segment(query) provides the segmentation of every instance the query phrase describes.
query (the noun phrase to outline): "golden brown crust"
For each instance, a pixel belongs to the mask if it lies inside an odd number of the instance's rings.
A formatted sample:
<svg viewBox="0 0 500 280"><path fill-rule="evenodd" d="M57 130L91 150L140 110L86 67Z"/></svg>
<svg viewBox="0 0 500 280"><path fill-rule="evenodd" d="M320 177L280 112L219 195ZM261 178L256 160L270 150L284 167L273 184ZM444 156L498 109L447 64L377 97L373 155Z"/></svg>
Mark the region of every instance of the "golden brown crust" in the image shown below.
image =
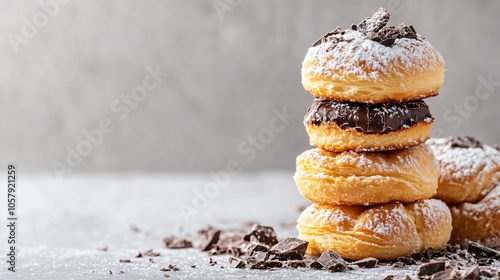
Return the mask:
<svg viewBox="0 0 500 280"><path fill-rule="evenodd" d="M430 147L437 159L441 175L439 181L439 185L437 193L435 197L440 199L449 204L456 204L464 202L476 202L480 200L488 194L490 190L500 182L500 152L488 145L482 145L482 147L467 148L457 147L451 147L449 139L439 138L428 140L426 145Z"/></svg>
<svg viewBox="0 0 500 280"><path fill-rule="evenodd" d="M395 201L408 202L432 197L436 191L439 176L439 172L432 154L426 146L417 146L408 149L389 152L369 153L359 153L351 152L335 153L319 149L313 149L306 151L297 157L297 167L294 179L300 194L314 202L327 204L344 205L370 205Z"/></svg>
<svg viewBox="0 0 500 280"><path fill-rule="evenodd" d="M382 260L391 260L396 258L421 252L429 247L437 249L446 244L450 238L451 228L451 216L448 208L443 202L433 199L427 199L408 204L397 203L380 205L372 207L350 206L338 206L314 204L307 208L299 217L297 227L300 239L310 241L307 250L307 254L318 255L327 250L333 250L346 259L358 260L367 257L372 257Z"/></svg>
<svg viewBox="0 0 500 280"><path fill-rule="evenodd" d="M453 222L453 228L451 241L464 247L467 246L468 241L475 241L490 247L496 247L500 246L500 185L497 185L492 191L477 203L462 203L450 208Z"/></svg>
<svg viewBox="0 0 500 280"><path fill-rule="evenodd" d="M358 32L349 30L344 37L349 40L338 43L326 42L310 48L302 64L302 83L305 89L317 97L338 101L373 103L401 102L411 100L417 100L432 96L437 95L444 80L444 61L441 56L429 42L411 39L398 39L392 47L385 47L376 42L364 39Z"/></svg>
<svg viewBox="0 0 500 280"><path fill-rule="evenodd" d="M342 129L336 124L332 122L327 124L317 125L306 123L306 130L309 136L311 145L320 148L335 152L341 152L349 150L358 152L367 151L387 151L400 149L418 145L423 143L429 138L432 122L422 121L408 128L399 130L385 134L367 134L359 132L354 129Z"/></svg>

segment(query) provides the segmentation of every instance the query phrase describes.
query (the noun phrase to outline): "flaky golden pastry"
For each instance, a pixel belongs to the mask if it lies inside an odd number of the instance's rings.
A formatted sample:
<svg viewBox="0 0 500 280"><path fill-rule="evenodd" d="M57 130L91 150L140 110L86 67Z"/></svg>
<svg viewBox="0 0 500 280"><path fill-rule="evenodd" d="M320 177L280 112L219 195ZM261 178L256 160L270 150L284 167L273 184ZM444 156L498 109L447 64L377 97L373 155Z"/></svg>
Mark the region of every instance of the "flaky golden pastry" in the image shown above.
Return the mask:
<svg viewBox="0 0 500 280"><path fill-rule="evenodd" d="M333 250L344 258L356 260L368 257L372 257L382 260L392 260L396 258L421 252L428 248L438 249L447 243L450 237L451 229L451 218L449 208L442 202L435 199L427 199L408 204L395 203L371 207L351 206L338 206L314 204L307 208L299 217L297 227L300 239L309 241L307 254L318 255L327 250Z"/></svg>
<svg viewBox="0 0 500 280"><path fill-rule="evenodd" d="M316 148L306 151L297 157L296 168L294 179L300 194L314 202L327 204L344 205L370 205L395 201L408 202L431 197L435 194L437 188L439 173L433 155L427 147L422 145L407 149L388 152L373 152L357 153L350 151L339 153L335 153Z"/></svg>
<svg viewBox="0 0 500 280"><path fill-rule="evenodd" d="M482 199L495 186L500 182L500 152L488 145L484 145L477 140L471 137L452 137L448 138L442 138L430 139L426 143L432 150L438 162L441 175L439 181L439 185L437 193L435 197L440 199L449 204L456 204L464 202L476 202Z"/></svg>
<svg viewBox="0 0 500 280"><path fill-rule="evenodd" d="M474 241L490 247L500 247L500 185L498 185L492 190L486 196L476 203L462 203L451 207L453 229L452 234L451 241L464 247L467 246L468 241Z"/></svg>
<svg viewBox="0 0 500 280"><path fill-rule="evenodd" d="M317 147L331 151L340 152L351 150L359 152L364 151L387 151L400 149L418 145L424 143L429 137L432 125L433 119L428 119L410 127L391 132L384 134L367 134L359 132L354 129L342 129L335 123L316 125L308 123L305 124L307 133L308 133L311 145Z"/></svg>

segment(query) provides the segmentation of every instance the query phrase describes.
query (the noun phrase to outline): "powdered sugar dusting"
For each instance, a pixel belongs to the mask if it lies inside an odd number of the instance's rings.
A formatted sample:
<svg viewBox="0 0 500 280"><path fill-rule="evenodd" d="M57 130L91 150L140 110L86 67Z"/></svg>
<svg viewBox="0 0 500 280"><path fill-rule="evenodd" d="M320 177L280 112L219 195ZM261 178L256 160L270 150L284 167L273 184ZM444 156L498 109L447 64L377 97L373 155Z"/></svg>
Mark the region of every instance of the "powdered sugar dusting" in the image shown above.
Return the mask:
<svg viewBox="0 0 500 280"><path fill-rule="evenodd" d="M495 168L500 169L500 152L488 145L483 145L483 147L470 148L450 147L446 138L434 138L427 141L426 145L432 149L436 158L440 162L441 172L440 184L446 177L451 183L458 184L462 184L465 177L477 175L477 182L481 181L487 173L491 172Z"/></svg>
<svg viewBox="0 0 500 280"><path fill-rule="evenodd" d="M407 38L397 39L392 47L387 47L377 42L366 39L361 32L353 30L346 30L344 34L336 34L331 36L336 37L342 41L336 43L329 41L323 43L309 49L304 60L302 70L304 75L319 75L329 77L340 80L345 80L347 76L353 76L361 80L374 81L379 79L383 76L395 74L402 77L407 73L407 68L416 69L421 72L431 71L444 64L444 60L428 41L422 41ZM311 64L307 67L304 67L305 64ZM393 67L397 65L401 67Z"/></svg>
<svg viewBox="0 0 500 280"><path fill-rule="evenodd" d="M414 204L414 207L417 213L421 213L423 217L424 225L423 231L429 233L440 227L441 222L439 221L444 217L448 217L451 222L451 218L450 211L447 205L443 202L439 200L435 199L427 199L429 200L424 200Z"/></svg>

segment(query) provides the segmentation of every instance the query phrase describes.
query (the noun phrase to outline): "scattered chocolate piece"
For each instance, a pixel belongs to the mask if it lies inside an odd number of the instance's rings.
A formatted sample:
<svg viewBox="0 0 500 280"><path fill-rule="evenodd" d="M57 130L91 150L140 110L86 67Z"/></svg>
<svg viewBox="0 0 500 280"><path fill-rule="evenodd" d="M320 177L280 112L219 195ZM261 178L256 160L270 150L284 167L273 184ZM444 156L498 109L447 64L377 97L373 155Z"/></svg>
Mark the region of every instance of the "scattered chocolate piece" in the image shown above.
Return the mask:
<svg viewBox="0 0 500 280"><path fill-rule="evenodd" d="M416 263L414 259L408 256L403 256L405 257L398 257L397 260L399 262L401 262L405 264L405 265L409 265L414 264Z"/></svg>
<svg viewBox="0 0 500 280"><path fill-rule="evenodd" d="M160 253L159 252L155 252L151 249L149 249L147 250L142 252L142 254L143 256L156 257L160 256Z"/></svg>
<svg viewBox="0 0 500 280"><path fill-rule="evenodd" d="M288 260L287 262L287 266L291 268L306 267L306 262L303 260Z"/></svg>
<svg viewBox="0 0 500 280"><path fill-rule="evenodd" d="M289 260L293 259L298 260L302 260L306 250L309 242L305 241L292 237L288 237L275 245L269 250L274 254L281 260Z"/></svg>
<svg viewBox="0 0 500 280"><path fill-rule="evenodd" d="M209 265L212 266L216 265L217 263L217 261L215 261L211 258L209 258Z"/></svg>
<svg viewBox="0 0 500 280"><path fill-rule="evenodd" d="M113 274L111 270L108 271L109 274Z"/></svg>
<svg viewBox="0 0 500 280"><path fill-rule="evenodd" d="M179 271L180 269L175 265L169 264L169 266L167 267L160 268L159 270L163 272L168 271Z"/></svg>
<svg viewBox="0 0 500 280"><path fill-rule="evenodd" d="M378 263L378 260L374 258L370 257L369 258L365 258L351 263L351 265L356 265L361 268L371 268L375 267Z"/></svg>
<svg viewBox="0 0 500 280"><path fill-rule="evenodd" d="M401 262L402 261L398 261L394 263L390 266L393 268L401 268L405 266L405 263Z"/></svg>
<svg viewBox="0 0 500 280"><path fill-rule="evenodd" d="M138 258L142 258L143 256L141 252L137 252L139 253L134 257Z"/></svg>
<svg viewBox="0 0 500 280"><path fill-rule="evenodd" d="M155 263L155 260L153 258L149 258L148 261L152 263Z"/></svg>
<svg viewBox="0 0 500 280"><path fill-rule="evenodd" d="M485 277L488 279L498 279L499 274L497 270L487 269L481 269L480 272L480 277L482 280L484 276Z"/></svg>
<svg viewBox="0 0 500 280"><path fill-rule="evenodd" d="M417 272L417 276L420 278L424 277L425 276L430 276L438 272L445 270L445 262L443 261L440 261L436 262L432 262L426 263L420 266Z"/></svg>
<svg viewBox="0 0 500 280"><path fill-rule="evenodd" d="M444 271L438 272L432 275L431 280L461 280L461 278L459 274L454 270L446 270L448 271Z"/></svg>
<svg viewBox="0 0 500 280"><path fill-rule="evenodd" d="M238 248L244 244L244 240L243 239L244 235L238 230L234 230L236 231L227 231L221 232L218 243L217 244L218 253L220 254L224 254L230 252L232 248Z"/></svg>
<svg viewBox="0 0 500 280"><path fill-rule="evenodd" d="M480 278L480 270L478 266L476 265L467 271L463 276L463 280L475 280Z"/></svg>
<svg viewBox="0 0 500 280"><path fill-rule="evenodd" d="M429 248L427 249L420 254L422 258L422 261L427 262L431 260L433 258L434 254L434 250L431 248Z"/></svg>
<svg viewBox="0 0 500 280"><path fill-rule="evenodd" d="M118 274L124 274L124 272L123 271L119 271Z"/></svg>
<svg viewBox="0 0 500 280"><path fill-rule="evenodd" d="M232 267L237 268L245 268L245 262L242 260L238 258L234 257L230 257L229 259L229 263Z"/></svg>
<svg viewBox="0 0 500 280"><path fill-rule="evenodd" d="M412 279L409 275L405 275L404 280L412 280Z"/></svg>
<svg viewBox="0 0 500 280"><path fill-rule="evenodd" d="M265 252L269 252L269 247L265 245L261 244L254 244L250 246L247 251L247 255L251 256L257 251Z"/></svg>
<svg viewBox="0 0 500 280"><path fill-rule="evenodd" d="M268 260L264 262L264 267L269 268L275 268L282 267L283 265L281 261L275 260Z"/></svg>
<svg viewBox="0 0 500 280"><path fill-rule="evenodd" d="M165 274L164 273L163 277L167 278L171 276L167 274Z"/></svg>
<svg viewBox="0 0 500 280"><path fill-rule="evenodd" d="M339 272L343 271L347 268L348 264L347 263L341 256L334 252L330 250L323 252L323 254L314 262L310 264L311 268L315 268L315 269L323 267L324 268L329 271L334 272Z"/></svg>
<svg viewBox="0 0 500 280"><path fill-rule="evenodd" d="M482 258L477 260L477 264L481 266L486 266L491 264L495 261L493 259L489 258Z"/></svg>
<svg viewBox="0 0 500 280"><path fill-rule="evenodd" d="M120 259L119 262L122 263L131 263L131 260L129 259Z"/></svg>
<svg viewBox="0 0 500 280"><path fill-rule="evenodd" d="M483 145L479 139L469 136L459 136L455 137L449 137L448 139L448 143L451 147L458 148L483 148Z"/></svg>
<svg viewBox="0 0 500 280"><path fill-rule="evenodd" d="M266 226L262 226L258 224L254 224L256 225L252 226L252 231L248 234L244 236L244 241L248 241L251 243L260 243L268 246L272 246L278 243L277 237L275 232L273 228L271 227Z"/></svg>
<svg viewBox="0 0 500 280"><path fill-rule="evenodd" d="M259 251L254 251L252 255L248 256L247 261L250 264L255 264L262 263L268 260L269 256L269 252Z"/></svg>
<svg viewBox="0 0 500 280"><path fill-rule="evenodd" d="M213 248L212 247L216 245L219 240L220 235L221 231L219 230L213 229L209 229L201 233L201 245L200 247L201 251L208 251Z"/></svg>
<svg viewBox="0 0 500 280"><path fill-rule="evenodd" d="M191 248L193 247L192 242L186 239L177 237L165 237L163 240L164 243L167 248L172 249L178 249Z"/></svg>
<svg viewBox="0 0 500 280"><path fill-rule="evenodd" d="M383 280L393 280L395 277L395 275L388 275L384 277Z"/></svg>
<svg viewBox="0 0 500 280"><path fill-rule="evenodd" d="M467 249L467 253L468 252L478 259L485 258L492 258L498 260L500 260L500 251L495 250L475 242L469 241Z"/></svg>
<svg viewBox="0 0 500 280"><path fill-rule="evenodd" d="M196 268L196 265L192 265L189 267L193 268Z"/></svg>

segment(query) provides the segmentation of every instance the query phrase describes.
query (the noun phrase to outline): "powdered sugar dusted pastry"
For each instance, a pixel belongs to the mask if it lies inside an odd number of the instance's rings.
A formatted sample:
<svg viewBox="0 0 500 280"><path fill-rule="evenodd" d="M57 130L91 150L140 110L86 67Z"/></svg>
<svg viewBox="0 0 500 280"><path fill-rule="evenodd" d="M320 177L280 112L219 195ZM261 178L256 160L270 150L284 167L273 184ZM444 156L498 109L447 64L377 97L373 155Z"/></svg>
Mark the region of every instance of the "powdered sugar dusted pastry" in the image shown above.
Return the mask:
<svg viewBox="0 0 500 280"><path fill-rule="evenodd" d="M495 186L500 183L500 152L490 146L482 144L480 141L472 137L465 136L463 137L456 137L432 139L426 142L426 145L431 148L439 164L441 174L437 193L435 197L441 199L449 204L456 204L464 202L477 202L487 195L490 190Z"/></svg>
<svg viewBox="0 0 500 280"><path fill-rule="evenodd" d="M465 247L467 246L468 241L474 241L490 247L494 247L500 250L500 183L484 197L479 201L475 203L463 203L450 207L453 224L453 228L451 241Z"/></svg>
<svg viewBox="0 0 500 280"><path fill-rule="evenodd" d="M314 204L307 208L299 217L297 227L300 239L309 241L307 254L318 255L327 250L333 250L344 258L356 260L368 257L372 257L382 260L391 260L396 258L421 252L428 248L438 249L447 243L450 237L451 229L451 218L449 208L442 202L435 199L429 199L407 204L397 203L380 205L372 207L350 206L337 206Z"/></svg>
<svg viewBox="0 0 500 280"><path fill-rule="evenodd" d="M388 152L374 152L358 153L351 151L336 153L316 148L306 151L297 157L296 170L294 178L299 192L305 197L314 202L326 204L342 205L370 205L395 201L408 202L432 197L436 192L438 185L439 171L431 151L423 145L407 149Z"/></svg>
<svg viewBox="0 0 500 280"><path fill-rule="evenodd" d="M310 138L311 145L335 152L340 152L348 150L358 151L384 151L400 149L421 144L429 138L431 127L434 120L426 103L420 100L399 103L367 104L363 103L339 102L323 99L315 99L312 105L308 110L304 120L305 126Z"/></svg>
<svg viewBox="0 0 500 280"><path fill-rule="evenodd" d="M382 8L372 16L344 31L339 27L319 39L308 51L302 65L302 83L305 89L315 96L338 101L373 103L399 102L411 100L416 100L437 95L444 79L444 60L432 45L415 32L413 27L402 24L395 26L386 26L391 16Z"/></svg>

